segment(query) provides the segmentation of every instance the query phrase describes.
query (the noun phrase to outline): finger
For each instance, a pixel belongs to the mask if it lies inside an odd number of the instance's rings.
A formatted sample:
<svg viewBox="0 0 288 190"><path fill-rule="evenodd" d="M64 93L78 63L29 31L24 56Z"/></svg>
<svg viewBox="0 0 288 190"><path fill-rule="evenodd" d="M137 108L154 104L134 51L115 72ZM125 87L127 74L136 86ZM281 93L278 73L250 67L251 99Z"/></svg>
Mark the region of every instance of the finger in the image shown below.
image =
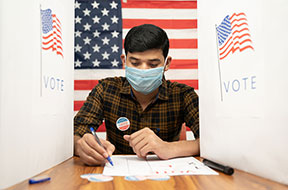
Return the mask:
<svg viewBox="0 0 288 190"><path fill-rule="evenodd" d="M85 140L88 145L95 150L105 158L109 157L108 156L107 152L106 151L103 147L98 144L94 136L91 137L91 136L87 137L86 136ZM101 139L100 140L101 142Z"/></svg>
<svg viewBox="0 0 288 190"><path fill-rule="evenodd" d="M109 156L113 156L112 155L115 150L115 146L108 141L101 139L101 141L107 152Z"/></svg>
<svg viewBox="0 0 288 190"><path fill-rule="evenodd" d="M126 141L130 141L130 135L124 135L123 137Z"/></svg>
<svg viewBox="0 0 288 190"><path fill-rule="evenodd" d="M147 128L144 128L138 131L133 133L129 136L131 136L131 140L132 139L138 136L138 135L142 135L140 134L145 133L149 131L150 129L146 127Z"/></svg>
<svg viewBox="0 0 288 190"><path fill-rule="evenodd" d="M87 142L88 141L82 141L81 144L82 150L85 154L90 156L94 158L94 159L102 162L105 158L105 156L104 158L102 154L101 156L101 152L100 154L97 149L92 148Z"/></svg>
<svg viewBox="0 0 288 190"><path fill-rule="evenodd" d="M84 135L83 138L86 143L92 148L96 150L101 149L103 149L97 142L95 138L92 134L87 133L87 134Z"/></svg>
<svg viewBox="0 0 288 190"><path fill-rule="evenodd" d="M140 152L141 149L149 143L147 139L145 138L142 139L142 140L137 143L134 147L134 149L137 151L135 152Z"/></svg>
<svg viewBox="0 0 288 190"><path fill-rule="evenodd" d="M85 163L87 165L91 165L89 166L96 165L100 165L101 163L100 161L96 160L92 157L86 154L84 153L86 152L81 151L79 154L80 158L84 164Z"/></svg>
<svg viewBox="0 0 288 190"><path fill-rule="evenodd" d="M148 146L148 143L144 141L140 141L142 142L139 142L135 148L134 148L138 157L143 158L147 157L145 156L147 155L143 155L141 152L141 151L144 147Z"/></svg>
<svg viewBox="0 0 288 190"><path fill-rule="evenodd" d="M145 139L145 135L143 134L139 134L139 135L133 138L131 138L130 142L130 146L133 147L135 147L137 144Z"/></svg>
<svg viewBox="0 0 288 190"><path fill-rule="evenodd" d="M142 147L139 151L139 153L142 157L146 158L147 154L151 151L152 151L150 146L148 145L150 144L146 144L146 145Z"/></svg>

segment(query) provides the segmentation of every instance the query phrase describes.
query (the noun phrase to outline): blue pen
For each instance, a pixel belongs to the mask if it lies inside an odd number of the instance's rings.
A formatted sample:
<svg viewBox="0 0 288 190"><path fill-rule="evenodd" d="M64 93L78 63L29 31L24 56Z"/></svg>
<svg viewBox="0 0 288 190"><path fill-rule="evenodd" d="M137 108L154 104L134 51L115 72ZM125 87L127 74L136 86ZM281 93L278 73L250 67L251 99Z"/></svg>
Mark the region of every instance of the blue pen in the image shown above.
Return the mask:
<svg viewBox="0 0 288 190"><path fill-rule="evenodd" d="M96 140L99 145L105 149L97 135L93 127L90 127L90 129ZM110 157L109 155L107 158L107 159L112 166L114 166L111 158Z"/></svg>
<svg viewBox="0 0 288 190"><path fill-rule="evenodd" d="M29 179L29 184L34 184L43 182L48 181L51 179L50 177L46 176L39 176Z"/></svg>

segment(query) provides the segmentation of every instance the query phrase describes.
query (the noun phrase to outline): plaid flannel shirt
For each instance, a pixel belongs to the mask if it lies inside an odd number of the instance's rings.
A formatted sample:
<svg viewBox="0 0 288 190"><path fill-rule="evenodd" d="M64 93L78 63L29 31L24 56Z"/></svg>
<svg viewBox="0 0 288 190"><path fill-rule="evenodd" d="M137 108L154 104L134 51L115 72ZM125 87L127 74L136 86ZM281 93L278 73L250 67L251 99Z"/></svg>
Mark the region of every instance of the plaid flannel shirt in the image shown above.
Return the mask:
<svg viewBox="0 0 288 190"><path fill-rule="evenodd" d="M170 142L179 140L180 133L182 124L185 122L186 126L190 127L196 139L199 137L199 119L198 96L192 87L182 84L163 79L163 83L159 88L159 92L155 101L150 104L144 111L141 106L133 95L130 84L125 77L116 77L100 80L90 93L81 109L74 118L74 135L82 136L86 133L90 133L89 129L92 125L96 131L105 119L105 123L107 135L107 139L116 147L115 154L132 154L134 153L128 142L122 137L126 134L131 134L146 127L152 129L162 140ZM125 131L120 131L116 126L116 120L121 117L125 117L129 119L130 123L130 127Z"/></svg>

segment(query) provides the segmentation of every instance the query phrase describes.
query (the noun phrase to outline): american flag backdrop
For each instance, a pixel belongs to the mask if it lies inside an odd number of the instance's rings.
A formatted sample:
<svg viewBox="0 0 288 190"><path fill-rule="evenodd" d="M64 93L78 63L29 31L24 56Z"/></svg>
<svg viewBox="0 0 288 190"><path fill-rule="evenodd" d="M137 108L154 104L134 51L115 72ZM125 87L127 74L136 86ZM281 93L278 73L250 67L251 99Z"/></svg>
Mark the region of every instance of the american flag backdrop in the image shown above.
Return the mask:
<svg viewBox="0 0 288 190"><path fill-rule="evenodd" d="M75 70L74 75L75 79L74 84L74 108L75 114L79 111L90 91L98 82L102 78L113 76L126 76L119 56L124 52L123 47L123 41L129 29L135 26L143 24L153 24L162 28L167 32L170 42L170 46L169 55L173 58L169 71L165 73L166 80L177 81L194 87L198 93L198 66L197 43L197 1L163 1L127 0L127 2L112 0L77 0L75 3L75 60L74 64Z"/></svg>
<svg viewBox="0 0 288 190"><path fill-rule="evenodd" d="M219 26L216 27L217 35L218 38L219 58L221 60L227 57L230 53L233 54L237 49L241 52L249 48L254 50L252 43L251 37L248 26L248 21L246 16L245 13L241 13L237 14L235 13L231 16L227 15L224 19Z"/></svg>
<svg viewBox="0 0 288 190"><path fill-rule="evenodd" d="M56 54L62 56L63 58L63 54L62 35L61 21L57 18L56 14L52 14L52 10L51 9L47 9L45 10L41 10L41 14L42 34L42 49L45 50L50 50L55 51Z"/></svg>

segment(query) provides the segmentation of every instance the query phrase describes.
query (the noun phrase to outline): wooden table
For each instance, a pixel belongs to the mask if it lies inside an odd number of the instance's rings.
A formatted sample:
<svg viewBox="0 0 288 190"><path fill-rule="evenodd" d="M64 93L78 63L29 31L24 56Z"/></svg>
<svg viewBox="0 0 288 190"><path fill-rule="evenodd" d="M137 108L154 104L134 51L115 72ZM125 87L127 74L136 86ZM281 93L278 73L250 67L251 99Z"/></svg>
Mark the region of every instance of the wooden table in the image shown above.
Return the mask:
<svg viewBox="0 0 288 190"><path fill-rule="evenodd" d="M154 181L150 180L140 181L127 181L122 177L114 177L113 181L107 182L90 182L86 179L79 178L81 174L92 173L102 173L103 169L101 166L93 167L85 166L78 157L74 157L40 174L41 175L48 175L51 177L51 181L45 182L38 184L29 185L27 180L24 181L9 188L15 190L23 190L27 189L32 190L80 190L104 189L133 190L162 190L177 189L218 190L254 190L252 189L259 190L288 190L288 186L247 173L236 169L234 174L231 177L220 172L218 176L173 176L167 181ZM202 158L196 158L200 160Z"/></svg>

